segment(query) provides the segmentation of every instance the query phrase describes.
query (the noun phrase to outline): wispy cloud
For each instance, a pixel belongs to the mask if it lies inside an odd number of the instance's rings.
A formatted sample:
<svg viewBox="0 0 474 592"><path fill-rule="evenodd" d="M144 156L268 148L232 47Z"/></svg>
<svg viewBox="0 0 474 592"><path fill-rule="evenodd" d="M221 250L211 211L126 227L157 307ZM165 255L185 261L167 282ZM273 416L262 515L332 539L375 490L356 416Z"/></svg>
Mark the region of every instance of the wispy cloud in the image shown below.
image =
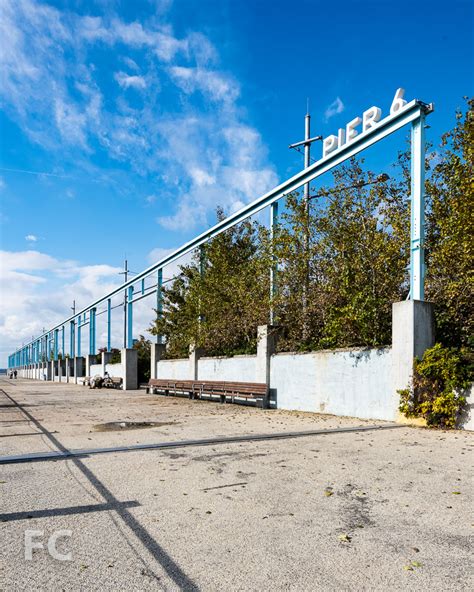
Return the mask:
<svg viewBox="0 0 474 592"><path fill-rule="evenodd" d="M25 240L29 242L36 242L38 241L38 237L37 236L32 234L29 234L25 236Z"/></svg>
<svg viewBox="0 0 474 592"><path fill-rule="evenodd" d="M219 53L208 37L198 31L189 31L183 38L176 35L165 14L166 1L150 20L128 22L112 14L92 17L61 11L50 5L33 0L2 0L2 39L0 61L3 76L0 95L8 115L18 123L31 140L51 151L60 151L62 160L77 168L79 160L90 164L92 154L105 154L116 163L123 163L141 174L152 174L160 179L159 199L153 207L162 209L156 216L161 225L177 230L185 230L207 222L217 204L232 210L278 182L275 169L268 161L266 148L258 131L247 124L240 105L241 85L232 74L219 67ZM101 70L101 65L92 56L97 48L108 53L107 70ZM167 106L161 103L162 84L166 88ZM109 85L111 63L116 85ZM172 212L163 213L164 199ZM140 91L139 101L131 90Z"/></svg>
<svg viewBox="0 0 474 592"><path fill-rule="evenodd" d="M324 119L326 122L330 119L336 115L341 113L344 111L345 107L339 96L326 108L324 115Z"/></svg>
<svg viewBox="0 0 474 592"><path fill-rule="evenodd" d="M117 82L121 87L126 89L130 88L139 89L145 89L147 85L144 77L136 75L129 75L124 72L120 71L115 73L114 77Z"/></svg>

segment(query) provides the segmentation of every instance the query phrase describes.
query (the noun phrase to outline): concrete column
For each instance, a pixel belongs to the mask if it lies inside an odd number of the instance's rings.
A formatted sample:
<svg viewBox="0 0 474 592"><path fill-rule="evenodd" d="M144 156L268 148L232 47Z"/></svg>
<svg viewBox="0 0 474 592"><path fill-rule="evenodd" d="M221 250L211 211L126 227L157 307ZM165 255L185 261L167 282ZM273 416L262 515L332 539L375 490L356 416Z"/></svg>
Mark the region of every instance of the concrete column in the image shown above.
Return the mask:
<svg viewBox="0 0 474 592"><path fill-rule="evenodd" d="M61 382L62 382L63 376L63 360L58 360L57 363L58 377L58 381Z"/></svg>
<svg viewBox="0 0 474 592"><path fill-rule="evenodd" d="M197 348L192 345L189 350L189 361L190 367L189 371L190 375L189 380L198 380L199 373L198 368L199 360L203 353L201 348Z"/></svg>
<svg viewBox="0 0 474 592"><path fill-rule="evenodd" d="M87 355L85 359L86 361L86 376L91 377L91 371L90 369L91 365L95 365L96 363L96 355Z"/></svg>
<svg viewBox="0 0 474 592"><path fill-rule="evenodd" d="M130 348L125 348L121 350L121 362L123 370L123 390L138 390L138 353L136 349Z"/></svg>
<svg viewBox="0 0 474 592"><path fill-rule="evenodd" d="M258 326L257 335L257 352L256 375L255 381L270 385L270 366L272 353L275 353L277 340L277 330L274 326L266 325Z"/></svg>
<svg viewBox="0 0 474 592"><path fill-rule="evenodd" d="M73 382L74 374L74 359L70 357L66 359L66 378L67 382Z"/></svg>
<svg viewBox="0 0 474 592"><path fill-rule="evenodd" d="M102 377L106 376L105 375L106 369L106 365L109 364L112 358L112 352L101 352L101 363L102 367L101 372Z"/></svg>
<svg viewBox="0 0 474 592"><path fill-rule="evenodd" d="M415 357L421 358L425 350L433 346L435 342L434 316L432 303L422 301L409 300L392 304L392 380L394 396L398 398L397 390L406 388L409 384L413 371L413 361Z"/></svg>
<svg viewBox="0 0 474 592"><path fill-rule="evenodd" d="M49 367L48 380L55 382L55 362L54 360L50 360L49 363Z"/></svg>
<svg viewBox="0 0 474 592"><path fill-rule="evenodd" d="M85 375L84 369L85 367L85 361L84 357L75 357L74 360L74 383L78 385L78 379L84 377Z"/></svg>
<svg viewBox="0 0 474 592"><path fill-rule="evenodd" d="M150 379L158 379L158 363L162 358L166 350L166 344L153 344L152 342L151 349L151 356Z"/></svg>

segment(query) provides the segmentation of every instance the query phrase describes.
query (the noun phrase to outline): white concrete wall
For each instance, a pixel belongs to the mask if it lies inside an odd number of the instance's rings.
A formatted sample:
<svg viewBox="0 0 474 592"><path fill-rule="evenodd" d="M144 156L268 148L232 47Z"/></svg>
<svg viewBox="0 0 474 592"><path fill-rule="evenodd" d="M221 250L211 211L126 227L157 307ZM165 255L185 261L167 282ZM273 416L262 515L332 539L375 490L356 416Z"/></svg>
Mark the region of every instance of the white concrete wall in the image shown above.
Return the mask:
<svg viewBox="0 0 474 592"><path fill-rule="evenodd" d="M227 357L205 358L198 359L198 380L210 380L256 382L256 370L257 356L239 355L241 356Z"/></svg>
<svg viewBox="0 0 474 592"><path fill-rule="evenodd" d="M90 367L90 372L89 376L92 377L98 375L102 376L102 364L91 364Z"/></svg>
<svg viewBox="0 0 474 592"><path fill-rule="evenodd" d="M180 379L184 380L193 378L190 375L191 369L190 371L191 366L188 358L184 359L162 360L157 363L157 377L165 379Z"/></svg>
<svg viewBox="0 0 474 592"><path fill-rule="evenodd" d="M306 354L278 354L271 357L271 374L270 387L276 390L277 408L306 411L371 419L395 420L397 416L398 396L392 391L391 360L391 348L346 351L340 350L313 352Z"/></svg>
<svg viewBox="0 0 474 592"><path fill-rule="evenodd" d="M123 367L121 363L117 363L113 364L106 364L105 367L105 371L108 372L109 376L111 377L120 378L124 378L124 372Z"/></svg>
<svg viewBox="0 0 474 592"><path fill-rule="evenodd" d="M465 415L460 423L460 427L465 430L474 431L474 383L470 388L466 396L466 411Z"/></svg>

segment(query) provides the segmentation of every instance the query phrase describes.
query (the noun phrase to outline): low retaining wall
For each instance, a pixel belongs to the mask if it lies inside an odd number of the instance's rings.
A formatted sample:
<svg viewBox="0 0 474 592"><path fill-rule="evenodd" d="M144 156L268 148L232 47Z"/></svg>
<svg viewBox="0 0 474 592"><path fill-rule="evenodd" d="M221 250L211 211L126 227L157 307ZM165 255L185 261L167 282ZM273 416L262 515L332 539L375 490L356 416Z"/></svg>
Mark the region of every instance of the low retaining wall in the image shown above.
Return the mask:
<svg viewBox="0 0 474 592"><path fill-rule="evenodd" d="M167 377L165 378L180 380L191 379L190 362L188 358L184 359L162 360L157 363L157 367L158 377Z"/></svg>
<svg viewBox="0 0 474 592"><path fill-rule="evenodd" d="M91 364L89 370L90 374L88 375L92 377L99 375L102 376L102 364Z"/></svg>
<svg viewBox="0 0 474 592"><path fill-rule="evenodd" d="M113 378L124 378L124 371L123 367L121 363L115 363L113 364L106 364L105 367L105 371L108 372L109 376Z"/></svg>
<svg viewBox="0 0 474 592"><path fill-rule="evenodd" d="M366 419L396 420L397 414L398 400L392 389L392 376L391 367L392 363L391 348L375 349L338 350L314 352L302 354L286 353L271 356L270 386L275 395L277 408L333 414L340 416L353 416Z"/></svg>
<svg viewBox="0 0 474 592"><path fill-rule="evenodd" d="M398 399L393 393L391 386L391 347L377 349L336 350L305 353L285 353L272 355L270 359L270 386L273 405L282 409L307 411L345 416L356 416L360 418L394 420L397 416ZM254 382L260 381L258 375L257 356L204 357L197 360L197 380L220 380ZM171 379L194 379L192 366L189 359L157 361L157 377Z"/></svg>

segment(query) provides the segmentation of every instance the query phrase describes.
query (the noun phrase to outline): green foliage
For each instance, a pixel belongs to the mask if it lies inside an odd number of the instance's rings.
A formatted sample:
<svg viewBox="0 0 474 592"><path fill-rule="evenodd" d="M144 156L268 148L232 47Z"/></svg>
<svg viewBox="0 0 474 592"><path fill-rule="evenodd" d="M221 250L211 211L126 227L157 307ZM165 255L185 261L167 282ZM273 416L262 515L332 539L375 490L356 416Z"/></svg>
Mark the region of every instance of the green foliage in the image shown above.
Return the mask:
<svg viewBox="0 0 474 592"><path fill-rule="evenodd" d="M112 348L110 351L112 355L110 359L110 364L116 364L121 362L121 354L120 350L116 348ZM108 351L106 347L102 347L98 349L98 352L96 356L96 362L99 363L101 362L101 356L102 352L106 352Z"/></svg>
<svg viewBox="0 0 474 592"><path fill-rule="evenodd" d="M474 99L466 101L468 107L465 113L457 112L455 128L443 136L442 144L444 149L440 156L440 161L434 168L432 175L427 184L428 201L427 228L427 267L426 290L427 298L435 303L435 312L438 338L446 345L455 346L472 344L474 327L474 185L473 165L474 161Z"/></svg>
<svg viewBox="0 0 474 592"><path fill-rule="evenodd" d="M412 383L410 387L399 391L400 397L399 410L407 417L425 417L428 426L448 428L455 428L458 419L466 403L466 399L463 393L470 385L473 379L473 364L467 351L451 348L447 348L438 343L430 349L426 350L421 360L415 359Z"/></svg>
<svg viewBox="0 0 474 592"><path fill-rule="evenodd" d="M278 321L284 326L284 337L279 344L283 349L304 350L362 345L375 346L389 343L391 331L391 303L406 295L406 269L408 262L408 222L409 210L403 181L377 181L375 174L362 169L363 160L354 160L334 171L334 186L331 190L321 189L317 202L311 201L310 213L294 194L287 199L287 209L282 217L283 225L275 237L274 248L280 263L279 283L279 295L276 302Z"/></svg>
<svg viewBox="0 0 474 592"><path fill-rule="evenodd" d="M181 275L172 282L171 286L163 289L164 310L162 317L157 319L150 333L164 335L168 344L167 353L173 357L188 356L190 344L203 348L211 355L227 355L253 352L256 348L256 326L267 321L269 305L269 276L270 258L265 255L266 247L265 242L266 230L255 222L247 221L221 234L207 244L204 250L196 254L191 264L182 266ZM218 220L224 217L222 210L217 210Z"/></svg>
<svg viewBox="0 0 474 592"><path fill-rule="evenodd" d="M135 341L133 345L133 349L136 349L138 353L137 356L137 364L138 380L139 384L144 383L149 381L150 377L151 349L151 342L142 335L140 335L139 339Z"/></svg>

